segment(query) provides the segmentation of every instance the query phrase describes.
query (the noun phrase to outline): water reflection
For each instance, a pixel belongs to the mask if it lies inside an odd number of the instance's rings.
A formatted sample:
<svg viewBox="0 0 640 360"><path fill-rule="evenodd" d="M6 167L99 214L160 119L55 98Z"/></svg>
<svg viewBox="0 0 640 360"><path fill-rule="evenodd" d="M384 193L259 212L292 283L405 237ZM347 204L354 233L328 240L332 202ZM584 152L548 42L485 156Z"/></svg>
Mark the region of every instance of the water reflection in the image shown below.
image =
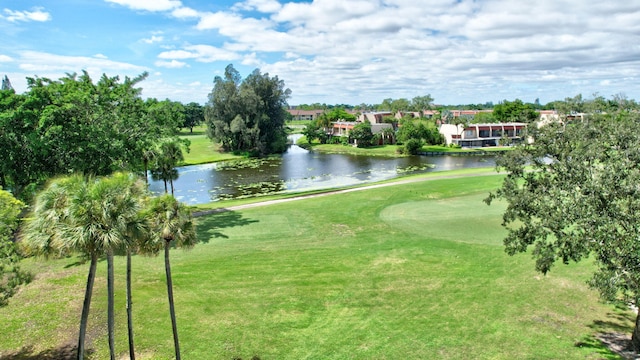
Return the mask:
<svg viewBox="0 0 640 360"><path fill-rule="evenodd" d="M389 179L408 173L418 173L480 167L491 167L495 165L494 158L490 156L416 156L400 158L357 156L342 154L329 154L310 152L293 144L283 155L266 159L256 168L231 169L219 169L217 163L189 166L178 168L179 178L174 184L176 197L189 204L205 203L228 198L236 198L276 192L293 192L340 187ZM162 181L150 181L150 189L154 192L159 193L165 191Z"/></svg>

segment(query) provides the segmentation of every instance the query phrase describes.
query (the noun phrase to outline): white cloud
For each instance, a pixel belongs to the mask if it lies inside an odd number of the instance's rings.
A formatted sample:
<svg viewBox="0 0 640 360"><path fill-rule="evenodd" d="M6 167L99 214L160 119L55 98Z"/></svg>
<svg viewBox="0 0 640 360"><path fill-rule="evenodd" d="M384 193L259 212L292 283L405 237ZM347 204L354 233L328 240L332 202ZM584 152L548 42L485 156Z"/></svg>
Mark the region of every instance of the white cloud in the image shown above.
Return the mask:
<svg viewBox="0 0 640 360"><path fill-rule="evenodd" d="M155 65L159 67L172 68L179 68L188 67L188 63L182 62L176 60L172 60L170 61L157 61L156 60Z"/></svg>
<svg viewBox="0 0 640 360"><path fill-rule="evenodd" d="M244 57L240 63L247 66L260 67L264 64L260 59L259 60L256 53L255 52L250 54L244 56Z"/></svg>
<svg viewBox="0 0 640 360"><path fill-rule="evenodd" d="M167 51L158 54L158 58L163 59L193 59L199 62L206 62L204 63L219 61L228 61L240 58L239 53L208 45L190 45L183 48L184 49Z"/></svg>
<svg viewBox="0 0 640 360"><path fill-rule="evenodd" d="M163 36L153 35L149 38L145 38L141 39L141 41L147 44L151 44L160 42L164 41L164 37Z"/></svg>
<svg viewBox="0 0 640 360"><path fill-rule="evenodd" d="M231 10L245 10L247 11L256 10L263 13L275 13L279 11L283 6L277 1L273 0L248 0L243 2L234 4Z"/></svg>
<svg viewBox="0 0 640 360"><path fill-rule="evenodd" d="M174 9L171 14L173 16L180 19L196 18L199 17L199 13L195 10L191 8L185 7L180 7L175 9Z"/></svg>
<svg viewBox="0 0 640 360"><path fill-rule="evenodd" d="M107 2L113 3L124 6L130 8L134 10L141 10L154 12L161 11L166 11L174 9L181 7L181 1L177 0L104 0Z"/></svg>
<svg viewBox="0 0 640 360"><path fill-rule="evenodd" d="M0 17L4 18L11 22L16 22L20 21L25 22L29 21L44 22L51 20L51 16L48 12L44 12L42 8L38 7L33 9L33 11L14 11L6 8L3 10L6 15Z"/></svg>
<svg viewBox="0 0 640 360"><path fill-rule="evenodd" d="M0 54L0 62L12 62L13 60L13 58L9 57L10 56Z"/></svg>
<svg viewBox="0 0 640 360"><path fill-rule="evenodd" d="M99 57L73 56L69 56L59 55L35 51L22 51L18 60L20 63L19 69L39 76L44 73L59 73L61 77L66 72L72 73L86 70L94 77L99 77L104 73L132 75L137 75L142 72L148 70L144 67L123 62L114 61Z"/></svg>
<svg viewBox="0 0 640 360"><path fill-rule="evenodd" d="M108 59L108 57L103 54L98 53L98 54L93 55L94 58L104 59Z"/></svg>

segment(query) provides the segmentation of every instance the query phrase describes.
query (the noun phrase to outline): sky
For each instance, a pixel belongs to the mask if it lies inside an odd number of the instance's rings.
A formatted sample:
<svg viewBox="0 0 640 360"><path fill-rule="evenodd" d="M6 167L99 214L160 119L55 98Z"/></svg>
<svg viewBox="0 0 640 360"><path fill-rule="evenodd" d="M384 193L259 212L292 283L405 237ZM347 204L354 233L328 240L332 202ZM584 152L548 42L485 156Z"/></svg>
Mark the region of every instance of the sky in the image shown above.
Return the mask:
<svg viewBox="0 0 640 360"><path fill-rule="evenodd" d="M205 104L216 76L222 76L227 65L232 64L244 78L255 69L284 81L293 94L287 101L291 105L316 103L337 104L379 104L384 99L411 98L430 94L436 104L466 104L520 100L545 103L581 94L585 97L622 95L638 100L640 96L640 0L323 0L303 1L249 0L243 1L153 0L0 0L0 76L7 75L18 93L27 92L26 77L58 78L86 70L96 82L101 75L133 77L148 71L149 77L141 83L143 97Z"/></svg>

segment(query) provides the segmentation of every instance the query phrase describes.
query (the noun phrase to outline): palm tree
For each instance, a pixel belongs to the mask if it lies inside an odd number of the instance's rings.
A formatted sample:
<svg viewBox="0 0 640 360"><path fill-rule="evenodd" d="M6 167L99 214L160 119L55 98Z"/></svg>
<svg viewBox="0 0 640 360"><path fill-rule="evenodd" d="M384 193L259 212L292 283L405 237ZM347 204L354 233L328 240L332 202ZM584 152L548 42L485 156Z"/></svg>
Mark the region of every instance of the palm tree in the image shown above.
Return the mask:
<svg viewBox="0 0 640 360"><path fill-rule="evenodd" d="M142 156L144 171L144 179L147 184L148 182L148 171L150 162L152 164L155 159L157 155L157 150L154 146L150 148L142 150Z"/></svg>
<svg viewBox="0 0 640 360"><path fill-rule="evenodd" d="M107 258L108 322L108 331L111 359L115 359L114 332L114 311L113 256L115 251L126 247L128 235L132 234L131 225L137 221L141 207L139 194L131 190L134 186L133 175L117 174L112 177L99 179L74 175L53 180L37 197L32 216L25 230L25 240L37 253L46 254L78 252L91 259L81 318L78 345L78 359L84 359L84 346L88 317L98 258L105 253Z"/></svg>
<svg viewBox="0 0 640 360"><path fill-rule="evenodd" d="M135 251L139 248L139 244L149 237L149 228L143 213L143 203L149 195L146 184L130 173L116 173L106 180L105 184L113 190L117 192L113 198L112 211L108 219L112 226L119 229L123 242L126 253L127 260L126 279L126 287L127 317L130 360L135 360L135 355L133 331L131 288L131 253Z"/></svg>
<svg viewBox="0 0 640 360"><path fill-rule="evenodd" d="M81 233L75 233L71 230L78 222L71 210L78 194L87 192L87 183L83 177L79 175L69 176L52 180L44 190L37 195L32 213L27 222L23 236L27 248L36 254L47 256L66 254L73 251L79 252L90 259L90 263L80 323L77 358L81 360L84 359L84 345L90 305L98 257L98 252L94 244L83 237Z"/></svg>
<svg viewBox="0 0 640 360"><path fill-rule="evenodd" d="M172 324L176 360L180 360L180 353L175 311L173 295L173 288L169 255L171 245L172 241L176 247L189 248L193 247L197 241L195 228L190 209L185 205L176 200L172 195L165 194L165 195L151 199L148 209L148 213L147 217L151 223L151 227L156 234L155 238L147 244L147 250L159 253L162 247L164 250L164 255L169 307Z"/></svg>
<svg viewBox="0 0 640 360"><path fill-rule="evenodd" d="M180 140L168 139L161 142L156 152L155 165L151 172L153 180L164 180L165 193L168 193L167 183L169 183L171 187L171 194L174 195L174 190L173 181L178 179L178 173L175 168L180 162L184 161L184 156Z"/></svg>

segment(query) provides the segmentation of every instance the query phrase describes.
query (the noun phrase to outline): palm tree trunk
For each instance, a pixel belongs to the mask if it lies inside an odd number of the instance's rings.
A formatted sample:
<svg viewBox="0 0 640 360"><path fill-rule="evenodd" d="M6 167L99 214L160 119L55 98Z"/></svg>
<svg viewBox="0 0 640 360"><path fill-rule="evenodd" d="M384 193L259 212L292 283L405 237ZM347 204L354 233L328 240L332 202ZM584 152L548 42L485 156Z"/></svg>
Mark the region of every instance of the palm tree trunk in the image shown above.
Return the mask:
<svg viewBox="0 0 640 360"><path fill-rule="evenodd" d="M173 181L172 179L168 180L170 181L171 193L173 196L174 194L174 186Z"/></svg>
<svg viewBox="0 0 640 360"><path fill-rule="evenodd" d="M162 180L164 181L164 184L165 194L169 193L168 192L167 181L166 179Z"/></svg>
<svg viewBox="0 0 640 360"><path fill-rule="evenodd" d="M145 157L143 160L144 166L144 175L145 183L149 184L148 183L148 161Z"/></svg>
<svg viewBox="0 0 640 360"><path fill-rule="evenodd" d="M132 310L132 302L131 293L132 295L131 286L131 251L127 249L127 258L126 281L126 287L127 297L126 301L128 326L128 332L129 346L130 360L135 360L134 339L133 329Z"/></svg>
<svg viewBox="0 0 640 360"><path fill-rule="evenodd" d="M110 354L110 359L115 360L114 328L114 281L113 258L113 251L108 249L107 254L107 275L108 309L108 338Z"/></svg>
<svg viewBox="0 0 640 360"><path fill-rule="evenodd" d="M168 298L170 314L172 325L175 352L176 360L181 360L180 355L178 335L174 305L172 280L171 273L169 257L170 241L165 241L165 265L167 285Z"/></svg>
<svg viewBox="0 0 640 360"><path fill-rule="evenodd" d="M89 273L87 279L85 294L82 311L80 325L78 343L77 360L84 360L84 344L87 326L93 287L95 278L97 262L97 255L92 253L91 258Z"/></svg>

